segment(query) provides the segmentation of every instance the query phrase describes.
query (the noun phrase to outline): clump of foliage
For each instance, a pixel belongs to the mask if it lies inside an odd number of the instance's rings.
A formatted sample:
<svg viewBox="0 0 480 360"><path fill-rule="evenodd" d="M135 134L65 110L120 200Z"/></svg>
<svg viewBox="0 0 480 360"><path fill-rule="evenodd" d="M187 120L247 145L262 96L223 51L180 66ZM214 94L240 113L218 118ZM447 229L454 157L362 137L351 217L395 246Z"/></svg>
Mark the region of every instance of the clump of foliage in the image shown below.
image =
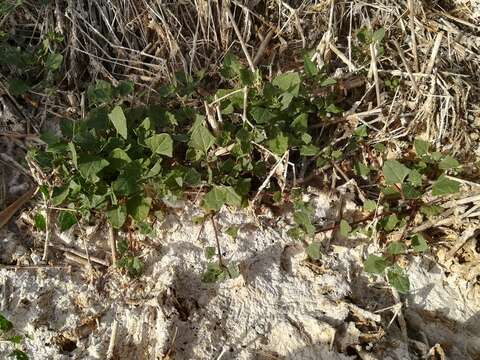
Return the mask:
<svg viewBox="0 0 480 360"><path fill-rule="evenodd" d="M161 208L162 204L184 197L192 189L205 189L202 205L206 212L216 212L224 205L240 207L245 204L249 196L265 179L269 171L268 166L289 150L291 159L316 156L319 151L313 140L316 132L309 130L309 122L318 121L329 113L340 111L328 98L311 98L307 82L325 82L325 75L317 71L305 77L296 72L280 74L271 81L262 81L260 74L251 72L241 66L235 58L228 56L221 73L238 88L218 90L215 95L219 100L223 122L213 130L206 118L193 107L178 105L191 96L191 84L197 81L179 73L176 81L163 89L164 99L159 104L147 107L129 107L121 102L134 88L128 83L122 83L116 88L105 82L99 82L87 91L92 108L87 119L80 121L64 120L61 124L62 135L45 134L41 137L47 145L46 151L32 150L29 155L47 174L51 174L47 193L51 205L66 208L59 211L57 219L61 231L65 231L80 219L88 220L93 216L105 216L114 228L130 227L145 221L152 212ZM247 119L243 117L246 95Z"/></svg>
<svg viewBox="0 0 480 360"><path fill-rule="evenodd" d="M387 233L406 225L418 211L427 211L430 205L422 203L422 195L429 190L437 197L458 191L458 183L444 175L460 165L450 156L430 151L427 143L419 139L415 141L416 156L401 160L383 160L383 167L366 164L359 155L368 146L368 130L365 125L354 129L352 136L334 147L330 144L332 132L325 132L321 125L328 119L342 112L335 89L336 81L315 66L307 55L304 59L304 71L279 74L270 81L264 79L259 71L253 72L242 66L234 56L226 55L221 72L221 86L201 104L198 91L206 74L200 72L191 76L178 72L172 82L159 89L160 98L157 104L149 106L131 106L128 101L134 93L134 84L126 81L114 86L101 80L87 89L90 110L86 119L79 121L64 119L61 123L61 135L46 133L41 137L47 145L44 152L33 148L28 155L49 177L42 190L50 205L59 209L56 218L59 229L64 232L80 221L89 221L95 218L105 218L113 228L134 231L142 228L152 216L176 201L199 191L203 193L201 204L207 217L219 211L223 206L244 207L263 183L276 163L288 154L288 160L305 173L327 165L346 161L352 164L352 175L381 189L382 220L378 222L379 230ZM402 245L389 245L386 257L368 259L365 268L368 272L379 273L386 271L391 284L402 292L408 287L394 259L400 255ZM313 209L295 190L292 194L295 226L288 232L291 236L301 239L313 238L318 229L312 221ZM127 251L122 254L121 264L133 277L141 272L141 261ZM220 262L209 264L204 281L220 280L231 272ZM285 179L276 180L273 176L267 189L273 203L283 202L282 191ZM344 237L360 229L342 219L336 227ZM320 243L310 243L305 250L312 260L320 259ZM420 234L407 234L414 248L418 251L426 244ZM366 44L380 42L384 34L380 31L365 35ZM386 146L377 143L371 150L384 158ZM365 210L376 210L376 202L367 199ZM322 88L332 90L319 97L314 95ZM212 116L213 105L219 106L216 118ZM34 221L44 225L41 214Z"/></svg>
<svg viewBox="0 0 480 360"><path fill-rule="evenodd" d="M0 340L10 342L15 348L10 352L9 357L13 358L17 360L28 360L29 358L27 354L23 350L22 352L20 345L24 336L13 333L14 327L12 322L7 319L4 315L0 314Z"/></svg>
<svg viewBox="0 0 480 360"><path fill-rule="evenodd" d="M35 34L21 31L12 34L0 31L0 69L3 74L9 74L7 79L9 92L13 96L21 96L30 90L41 91L46 90L47 94L51 94L54 86L59 76L58 71L62 65L64 60L61 51L63 45L64 39L62 35L53 31L48 32L37 41ZM0 3L0 16L5 18L15 12L20 11L26 2L23 0L7 0ZM45 2L34 3L33 6L48 6Z"/></svg>
<svg viewBox="0 0 480 360"><path fill-rule="evenodd" d="M127 242L123 240L117 243L117 248L118 254L120 258L117 265L120 269L124 269L128 274L129 276L133 277L137 277L141 275L144 265L141 259L137 256L135 254L129 247Z"/></svg>
<svg viewBox="0 0 480 360"><path fill-rule="evenodd" d="M458 181L449 178L445 173L449 171L457 171L461 164L450 155L445 155L439 152L431 152L429 143L421 139L415 139L414 144L415 156L402 162L395 160L386 160L383 165L382 172L385 183L382 187L384 212L385 214L378 223L378 230L389 233L403 229L403 235L400 240L388 243L384 256L370 255L364 263L365 272L382 275L386 273L389 283L401 293L409 291L409 282L407 274L394 261L399 257L411 253L420 253L428 250L428 245L423 235L419 233L409 233L409 226L418 212L428 217L438 215L442 209L436 205L425 203L422 197L429 190L433 196L441 196L453 194L459 191L460 185Z"/></svg>

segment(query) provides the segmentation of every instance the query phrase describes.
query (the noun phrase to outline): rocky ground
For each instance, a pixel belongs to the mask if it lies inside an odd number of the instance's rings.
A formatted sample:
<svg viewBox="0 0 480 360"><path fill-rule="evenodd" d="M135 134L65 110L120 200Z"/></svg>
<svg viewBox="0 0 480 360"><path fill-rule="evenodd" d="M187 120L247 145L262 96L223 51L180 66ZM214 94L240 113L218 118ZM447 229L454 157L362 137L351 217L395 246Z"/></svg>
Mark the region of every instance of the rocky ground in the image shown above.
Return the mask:
<svg viewBox="0 0 480 360"><path fill-rule="evenodd" d="M284 233L289 217L276 217L266 211L263 215L254 217L246 212L223 211L216 217L224 260L239 266L239 277L207 285L201 280L207 264L204 248L215 245L214 229L208 221L203 227L192 223L192 218L202 213L195 206L187 206L181 211L169 215L155 226L155 234L139 240L138 246L143 248L140 257L145 264L143 276L134 279L92 261L92 269L86 262L56 267L41 264L41 253L30 250L27 238L2 229L2 256L15 258L19 265L0 269L1 310L13 323L17 332L26 336L23 349L35 359L104 359L109 352L116 359L415 359L423 358L476 359L480 356L479 288L457 271L452 272L447 260L437 263L431 254L411 259L408 270L412 290L408 295L399 297L382 280L371 278L362 271L362 260L365 254L375 251L375 245L361 238L331 238L329 248L318 262L307 262L303 247ZM83 252L78 233L70 232L56 237L51 246L54 255ZM87 230L85 235L91 258L105 258L105 233L101 227ZM331 218L335 197L311 193L318 222ZM464 246L471 251L478 251L478 239L473 238ZM224 231L231 226L238 226L238 235L234 239ZM11 350L11 344L1 342L0 353L6 356Z"/></svg>

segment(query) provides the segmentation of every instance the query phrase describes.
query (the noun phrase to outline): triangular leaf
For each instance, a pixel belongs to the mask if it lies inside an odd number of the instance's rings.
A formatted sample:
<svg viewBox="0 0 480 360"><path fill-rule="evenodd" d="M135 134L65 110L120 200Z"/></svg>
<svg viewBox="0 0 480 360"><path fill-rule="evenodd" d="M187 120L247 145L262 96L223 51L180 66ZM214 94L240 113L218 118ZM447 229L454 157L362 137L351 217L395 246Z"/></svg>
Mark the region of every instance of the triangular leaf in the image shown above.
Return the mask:
<svg viewBox="0 0 480 360"><path fill-rule="evenodd" d="M146 139L145 143L153 153L170 157L172 157L173 147L173 141L169 134L164 133L162 134L156 134L151 137Z"/></svg>
<svg viewBox="0 0 480 360"><path fill-rule="evenodd" d="M414 251L417 252L423 252L428 250L428 245L424 237L420 234L416 234L412 236L411 241L411 245Z"/></svg>
<svg viewBox="0 0 480 360"><path fill-rule="evenodd" d="M344 237L348 237L352 229L350 225L346 220L342 219L340 222L339 226L339 230L340 234Z"/></svg>
<svg viewBox="0 0 480 360"><path fill-rule="evenodd" d="M150 197L145 197L140 195L136 195L128 200L127 204L127 208L128 214L132 216L133 219L139 222L143 221L147 218L150 211L152 200Z"/></svg>
<svg viewBox="0 0 480 360"><path fill-rule="evenodd" d="M215 138L206 127L202 124L197 120L192 127L191 138L190 143L193 148L202 152L206 154L211 147L215 143Z"/></svg>
<svg viewBox="0 0 480 360"><path fill-rule="evenodd" d="M406 249L405 245L403 243L396 241L395 242L391 242L387 247L387 252L392 255L397 255L405 253Z"/></svg>
<svg viewBox="0 0 480 360"><path fill-rule="evenodd" d="M78 164L78 168L81 175L86 179L92 180L94 181L98 179L97 175L99 172L110 164L107 160L98 157L87 155L80 157Z"/></svg>
<svg viewBox="0 0 480 360"><path fill-rule="evenodd" d="M369 255L365 262L364 263L364 269L367 273L382 274L383 274L387 266L386 260L382 257L381 257L374 255Z"/></svg>
<svg viewBox="0 0 480 360"><path fill-rule="evenodd" d="M400 293L407 293L410 289L410 283L408 277L400 266L394 265L387 270L387 277L390 285L396 289Z"/></svg>
<svg viewBox="0 0 480 360"><path fill-rule="evenodd" d="M127 121L123 111L121 107L119 106L115 106L113 110L110 112L108 116L110 120L113 124L117 132L121 136L125 139L127 139L127 132L128 134L127 125Z"/></svg>
<svg viewBox="0 0 480 360"><path fill-rule="evenodd" d="M451 156L447 155L440 161L439 166L440 169L445 170L456 168L460 166L460 164L456 159Z"/></svg>
<svg viewBox="0 0 480 360"><path fill-rule="evenodd" d="M298 96L300 87L301 81L300 75L296 72L287 72L289 73L284 73L277 76L273 79L272 84L276 86L282 90L294 96Z"/></svg>
<svg viewBox="0 0 480 360"><path fill-rule="evenodd" d="M391 184L403 183L406 177L411 171L407 167L396 160L386 160L383 166L383 172L385 179L385 183L390 185Z"/></svg>
<svg viewBox="0 0 480 360"><path fill-rule="evenodd" d="M452 180L443 175L442 175L433 183L432 188L432 195L437 196L452 194L458 192L460 188L460 183L454 180Z"/></svg>
<svg viewBox="0 0 480 360"><path fill-rule="evenodd" d="M226 201L226 197L225 192L220 188L222 187L214 186L212 190L211 190L204 196L202 206L207 212L212 211L219 211Z"/></svg>
<svg viewBox="0 0 480 360"><path fill-rule="evenodd" d="M120 229L123 225L126 219L127 215L127 210L125 205L119 205L121 206L117 206L106 212L106 215L108 220L112 226L112 227L116 229Z"/></svg>
<svg viewBox="0 0 480 360"><path fill-rule="evenodd" d="M69 229L78 222L77 221L77 220L73 213L69 211L61 211L58 216L58 222L60 229L61 233Z"/></svg>
<svg viewBox="0 0 480 360"><path fill-rule="evenodd" d="M321 257L321 243L319 242L314 242L310 244L309 244L307 248L305 250L306 254L308 255L310 259L315 260L319 260Z"/></svg>
<svg viewBox="0 0 480 360"><path fill-rule="evenodd" d="M416 154L420 157L422 157L428 154L430 144L426 141L420 138L416 138L414 141L414 145Z"/></svg>

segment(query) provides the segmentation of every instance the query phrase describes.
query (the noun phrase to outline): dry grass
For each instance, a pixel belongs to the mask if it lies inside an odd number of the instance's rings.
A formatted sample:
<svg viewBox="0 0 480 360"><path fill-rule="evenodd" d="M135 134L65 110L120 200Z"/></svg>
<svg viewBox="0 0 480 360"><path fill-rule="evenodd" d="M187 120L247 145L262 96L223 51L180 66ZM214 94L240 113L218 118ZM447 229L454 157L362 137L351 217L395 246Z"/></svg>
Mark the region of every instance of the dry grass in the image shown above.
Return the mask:
<svg viewBox="0 0 480 360"><path fill-rule="evenodd" d="M78 93L89 83L100 77L113 82L127 78L155 93L157 85L171 78L174 71L182 70L190 74L203 68L214 75L226 51L234 51L245 59L252 59L250 66L259 66L268 74L275 73L279 68L290 69L300 67L302 49L314 49L316 62L345 79L350 72L367 75L366 96L358 100L352 113L381 107L382 114L360 119L377 132L376 141L397 140L400 151L403 141L420 134L433 141L437 146L472 160L473 149L478 150L479 98L480 28L479 21L480 5L475 1L433 1L429 3L416 0L400 1L385 0L372 2L308 1L182 1L166 2L139 0L105 1L70 1L56 1L45 8L28 2L12 15L2 19L3 31L28 39L32 43L39 42L48 31L57 31L65 36L62 90ZM356 56L358 28L386 28L385 55L381 56L372 51L367 59ZM394 77L402 79L402 84L394 93L385 91L383 81ZM73 105L64 92L59 92L58 104Z"/></svg>

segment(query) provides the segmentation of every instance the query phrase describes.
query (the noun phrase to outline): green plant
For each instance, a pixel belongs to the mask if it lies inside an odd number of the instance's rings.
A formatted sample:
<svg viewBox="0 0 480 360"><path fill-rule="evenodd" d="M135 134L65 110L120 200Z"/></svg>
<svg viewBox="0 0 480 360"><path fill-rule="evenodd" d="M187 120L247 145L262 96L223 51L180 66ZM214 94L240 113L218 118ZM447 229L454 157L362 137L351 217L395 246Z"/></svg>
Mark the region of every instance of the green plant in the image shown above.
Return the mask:
<svg viewBox="0 0 480 360"><path fill-rule="evenodd" d="M124 269L127 272L129 276L133 277L137 277L141 275L143 270L144 265L142 261L139 257L135 256L134 252L130 249L126 241L121 241L117 243L117 250L120 257L119 262L118 260L117 265L120 269Z"/></svg>
<svg viewBox="0 0 480 360"><path fill-rule="evenodd" d="M63 57L61 50L64 40L62 35L53 31L49 31L38 41L33 41L34 33L29 36L26 34L19 34L13 31L12 34L5 32L0 32L0 69L3 74L9 74L7 79L10 94L14 96L20 96L32 89L36 91L46 91L47 94L51 94L55 84L58 79L58 72L63 62ZM6 17L21 9L25 2L24 0L7 0L0 3L0 16ZM43 3L34 4L37 6L48 6L44 1Z"/></svg>
<svg viewBox="0 0 480 360"><path fill-rule="evenodd" d="M309 131L309 121L319 121L334 107L328 98L312 99L307 88L312 82L325 81L325 75L319 72L303 79L300 73L280 74L270 82L263 82L259 75L241 67L233 57L228 57L221 72L231 77L227 81L237 85L232 90L220 89L215 93L223 119L222 127L213 129L205 117L183 103L192 93L192 86L196 86L199 80L184 77L169 85L160 104L147 107L129 108L121 105L123 98L134 89L131 83L121 83L117 88L101 81L87 90L92 110L85 121L64 120L61 124L62 136L46 133L41 137L47 145L46 151L33 150L28 154L46 173L51 174L47 190L51 205L62 208L56 217L62 231L66 230L82 217L85 221L94 216L105 216L114 228L120 228L144 221L153 210L160 210L163 201L172 201L185 196L185 191L194 188L207 189L201 204L206 212L217 212L223 205L240 206L245 205L252 188L252 182L262 183L268 174L268 163L272 167L279 157L290 151L290 158L315 156L319 151L312 141L318 130ZM244 95L249 101L245 110ZM246 109L247 119L242 117Z"/></svg>
<svg viewBox="0 0 480 360"><path fill-rule="evenodd" d="M428 245L422 234L409 234L409 224L418 212L428 217L438 215L441 210L438 206L425 203L421 198L429 190L433 196L442 196L452 194L459 191L460 186L459 182L448 177L445 172L458 170L460 166L459 162L451 156L436 152L431 152L429 143L421 139L415 139L414 143L415 157L403 162L396 160L386 160L383 165L382 174L384 181L382 188L384 197L382 202L385 214L378 223L378 230L387 233L403 228L401 239L388 244L383 256L369 255L364 264L365 271L374 274L386 275L390 285L402 293L408 292L409 288L408 276L396 263L396 259L407 254L420 253L428 250Z"/></svg>
<svg viewBox="0 0 480 360"><path fill-rule="evenodd" d="M8 320L4 315L0 314L0 340L4 339L9 342L15 347L8 356L12 357L18 360L28 360L29 358L25 352L20 349L20 344L24 336L19 335L15 335L13 332L14 327L13 323Z"/></svg>

